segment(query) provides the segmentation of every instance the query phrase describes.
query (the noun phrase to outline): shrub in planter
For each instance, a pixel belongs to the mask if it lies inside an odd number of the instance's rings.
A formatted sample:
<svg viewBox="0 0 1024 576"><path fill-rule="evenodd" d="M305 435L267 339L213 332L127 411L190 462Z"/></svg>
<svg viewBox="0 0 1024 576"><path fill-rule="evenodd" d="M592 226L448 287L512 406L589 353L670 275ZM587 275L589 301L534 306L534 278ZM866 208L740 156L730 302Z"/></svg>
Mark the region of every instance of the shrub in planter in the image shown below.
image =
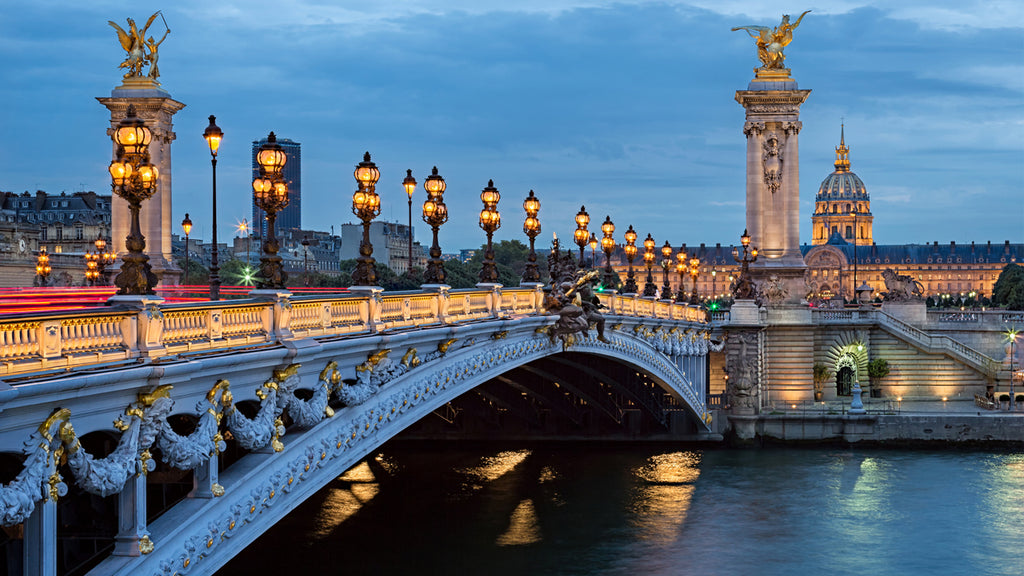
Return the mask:
<svg viewBox="0 0 1024 576"><path fill-rule="evenodd" d="M877 398L881 397L881 391L880 380L890 373L890 369L887 360L881 358L877 358L870 361L867 367L868 375L871 386L871 397Z"/></svg>

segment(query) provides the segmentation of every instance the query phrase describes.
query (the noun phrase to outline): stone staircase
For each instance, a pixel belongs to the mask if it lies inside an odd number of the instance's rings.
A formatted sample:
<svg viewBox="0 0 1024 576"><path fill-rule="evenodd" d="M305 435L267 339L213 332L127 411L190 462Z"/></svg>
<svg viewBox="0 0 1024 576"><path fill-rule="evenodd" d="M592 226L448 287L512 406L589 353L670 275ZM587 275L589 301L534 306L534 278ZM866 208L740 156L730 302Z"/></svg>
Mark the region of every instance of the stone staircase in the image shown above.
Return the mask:
<svg viewBox="0 0 1024 576"><path fill-rule="evenodd" d="M974 393L984 393L988 380L987 376L959 358L942 352L922 350L918 344L907 342L907 338L891 334L886 331L878 331L872 335L872 355L888 359L891 371L882 381L883 396L888 397L970 398Z"/></svg>
<svg viewBox="0 0 1024 576"><path fill-rule="evenodd" d="M902 340L924 352L948 356L986 376L994 376L1001 368L1000 363L993 359L945 335L932 335L894 317L878 309L874 314L879 327L886 332Z"/></svg>

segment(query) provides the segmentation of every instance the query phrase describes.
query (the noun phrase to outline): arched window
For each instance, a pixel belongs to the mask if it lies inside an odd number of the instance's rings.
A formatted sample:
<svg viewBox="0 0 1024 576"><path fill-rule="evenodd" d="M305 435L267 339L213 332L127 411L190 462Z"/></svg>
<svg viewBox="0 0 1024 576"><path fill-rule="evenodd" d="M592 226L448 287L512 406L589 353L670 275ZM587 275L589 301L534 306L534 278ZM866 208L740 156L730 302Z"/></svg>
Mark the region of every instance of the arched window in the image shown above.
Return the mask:
<svg viewBox="0 0 1024 576"><path fill-rule="evenodd" d="M846 204L845 208L845 212L848 213L852 212L851 211L851 206L850 204Z"/></svg>
<svg viewBox="0 0 1024 576"><path fill-rule="evenodd" d="M848 225L847 225L845 229L845 238L848 239L852 239L853 237L853 230L852 226Z"/></svg>

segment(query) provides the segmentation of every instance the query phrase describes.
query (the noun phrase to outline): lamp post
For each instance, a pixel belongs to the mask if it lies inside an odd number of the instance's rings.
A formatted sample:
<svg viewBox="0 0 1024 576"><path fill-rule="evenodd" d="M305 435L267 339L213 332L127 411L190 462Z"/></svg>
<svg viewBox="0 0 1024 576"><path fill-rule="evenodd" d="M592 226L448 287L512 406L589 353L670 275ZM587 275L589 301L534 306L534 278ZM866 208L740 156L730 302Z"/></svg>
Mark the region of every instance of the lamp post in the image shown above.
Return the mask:
<svg viewBox="0 0 1024 576"><path fill-rule="evenodd" d="M486 233L487 241L482 268L478 277L482 283L498 283L498 275L494 259L495 255L492 244L493 233L500 228L500 214L497 209L497 205L500 199L500 194L493 184L493 180L489 180L488 184L482 191L480 197L484 205L479 217L479 225Z"/></svg>
<svg viewBox="0 0 1024 576"><path fill-rule="evenodd" d="M308 249L310 244L308 236L304 236L300 243L303 247L303 261L304 265L303 270L304 282L304 286L309 287L309 278L308 255Z"/></svg>
<svg viewBox="0 0 1024 576"><path fill-rule="evenodd" d="M373 286L376 282L375 261L372 256L373 247L370 241L370 225L372 221L380 212L380 197L375 191L375 185L379 178L379 171L371 159L369 152L365 152L362 162L357 165L353 174L358 184L358 189L353 193L352 211L362 221L363 233L359 250L360 255L353 276L353 284L359 286Z"/></svg>
<svg viewBox="0 0 1024 576"><path fill-rule="evenodd" d="M614 289L616 282L616 276L610 261L612 253L616 246L613 236L615 228L614 223L610 220L610 216L606 216L606 219L601 228L603 235L601 242L601 248L605 255L605 265L603 283L605 289Z"/></svg>
<svg viewBox="0 0 1024 576"><path fill-rule="evenodd" d="M408 235L408 268L407 270L410 275L413 268L413 238L412 215L412 198L418 182L413 178L411 169L407 169L407 175L403 180L402 184L408 197L408 220L409 224Z"/></svg>
<svg viewBox="0 0 1024 576"><path fill-rule="evenodd" d="M733 256L735 261L741 264L741 268L740 275L733 290L733 297L736 299L753 299L756 295L756 288L750 277L749 268L749 264L757 260L758 252L758 248L750 246L751 238L746 229L741 237L741 244L743 248L742 259L735 248L733 250Z"/></svg>
<svg viewBox="0 0 1024 576"><path fill-rule="evenodd" d="M663 284L660 299L665 300L671 300L673 297L669 279L669 271L672 261L672 248L667 240L661 249L662 257L661 263L663 270Z"/></svg>
<svg viewBox="0 0 1024 576"><path fill-rule="evenodd" d="M247 268L251 263L250 255L251 251L251 232L247 218L243 218L242 222L238 224L237 231L245 236L246 240L246 253L247 257L246 262Z"/></svg>
<svg viewBox="0 0 1024 576"><path fill-rule="evenodd" d="M634 294L638 291L633 268L633 263L637 253L637 247L635 243L637 235L631 224L623 236L627 244L623 247L628 263L628 269L627 280L624 286L624 292L628 294Z"/></svg>
<svg viewBox="0 0 1024 576"><path fill-rule="evenodd" d="M700 265L700 260L694 255L689 261L689 272L691 276L693 284L692 285L693 288L689 304L695 305L699 304L699 298L697 286L697 281L700 271L699 267Z"/></svg>
<svg viewBox="0 0 1024 576"><path fill-rule="evenodd" d="M1016 340L1020 330L1013 328L1009 328L1006 333L1007 337L1010 342L1010 397L1009 406L1011 411L1015 411L1014 373L1015 349Z"/></svg>
<svg viewBox="0 0 1024 576"><path fill-rule="evenodd" d="M182 221L181 225L185 235L185 268L183 276L184 276L184 284L188 286L188 279L190 275L189 270L189 262L190 254L189 237L193 224L189 217L189 213L187 213Z"/></svg>
<svg viewBox="0 0 1024 576"><path fill-rule="evenodd" d="M207 141L211 153L212 175L212 241L211 262L209 278L210 290L210 301L218 301L221 282L219 275L218 256L216 176L217 154L223 133L215 123L215 115L209 115L209 125L204 132L204 137Z"/></svg>
<svg viewBox="0 0 1024 576"><path fill-rule="evenodd" d="M716 282L717 270L714 266L711 271L712 279L712 299L717 300L718 298L717 287Z"/></svg>
<svg viewBox="0 0 1024 576"><path fill-rule="evenodd" d="M580 250L579 267L585 268L584 254L584 250L589 241L590 235L587 229L589 221L589 214L585 211L585 206L581 206L581 210L576 215L575 220L577 227L574 233L574 242L578 245Z"/></svg>
<svg viewBox="0 0 1024 576"><path fill-rule="evenodd" d="M158 281L149 264L149 257L144 253L145 239L141 232L139 212L143 201L153 196L156 192L159 175L157 167L151 164L148 147L152 139L152 132L137 115L133 104L129 104L125 117L113 132L112 138L117 148L115 160L110 163L108 170L112 178L112 191L128 202L130 211L130 227L126 242L127 253L124 257L120 272L114 281L118 295L155 295L154 288Z"/></svg>
<svg viewBox="0 0 1024 576"><path fill-rule="evenodd" d="M43 287L47 286L47 280L52 270L47 252L45 246L40 248L39 253L37 257L36 274L39 279L39 286Z"/></svg>
<svg viewBox="0 0 1024 576"><path fill-rule="evenodd" d="M99 255L91 252L85 252L84 257L86 267L85 274L85 285L95 286L97 278L99 277L98 265Z"/></svg>
<svg viewBox="0 0 1024 576"><path fill-rule="evenodd" d="M687 300L687 296L684 287L684 280L687 269L687 254L682 246L676 254L676 271L679 276L679 287L676 294L675 302L685 303Z"/></svg>
<svg viewBox="0 0 1024 576"><path fill-rule="evenodd" d="M283 181L283 167L287 161L287 156L276 140L275 132L270 132L266 141L257 152L258 174L253 183L255 205L266 214L267 232L262 244L262 255L260 259L260 272L257 284L257 289L285 289L287 274L283 271L282 260L278 255L279 245L275 233L276 214L289 204L287 184Z"/></svg>
<svg viewBox="0 0 1024 576"><path fill-rule="evenodd" d="M685 303L687 300L687 296L684 287L684 280L687 270L686 257L686 253L681 250L676 254L677 259L676 270L679 276L679 287L676 293L675 301L678 303Z"/></svg>
<svg viewBox="0 0 1024 576"><path fill-rule="evenodd" d="M653 265L656 258L655 249L656 242L649 233L644 242L645 251L643 257L647 272L646 280L643 295L645 297L657 297L657 288L654 282L652 271Z"/></svg>
<svg viewBox="0 0 1024 576"><path fill-rule="evenodd" d="M431 175L426 178L423 186L428 195L427 200L423 203L422 216L424 222L431 226L433 240L429 253L430 257L424 276L425 284L443 285L446 279L446 275L441 257L442 253L438 241L438 228L448 220L447 208L443 200L443 194L446 188L446 184L443 178L438 173L438 169L434 165Z"/></svg>
<svg viewBox="0 0 1024 576"><path fill-rule="evenodd" d="M589 237L588 244L591 249L591 255L590 266L592 267L596 266L596 249L598 245L598 240L593 232L591 232Z"/></svg>
<svg viewBox="0 0 1024 576"><path fill-rule="evenodd" d="M113 263L116 259L116 254L106 250L108 243L100 234L94 242L98 257L97 263L98 269L98 281L104 285L108 284L105 278L105 268Z"/></svg>
<svg viewBox="0 0 1024 576"><path fill-rule="evenodd" d="M539 200L531 189L523 205L527 215L525 220L523 229L529 240L530 250L522 278L522 283L534 283L539 282L540 277L536 261L537 257L535 250L535 239L541 231L541 226L538 217L540 206Z"/></svg>

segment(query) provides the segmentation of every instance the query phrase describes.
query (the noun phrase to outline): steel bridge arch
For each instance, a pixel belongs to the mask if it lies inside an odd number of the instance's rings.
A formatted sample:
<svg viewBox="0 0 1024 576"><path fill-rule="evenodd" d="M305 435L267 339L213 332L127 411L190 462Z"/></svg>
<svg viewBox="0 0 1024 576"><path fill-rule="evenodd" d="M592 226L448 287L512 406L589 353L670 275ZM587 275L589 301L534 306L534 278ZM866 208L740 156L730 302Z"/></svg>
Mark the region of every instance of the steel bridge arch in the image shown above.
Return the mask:
<svg viewBox="0 0 1024 576"><path fill-rule="evenodd" d="M253 451L219 474L225 493L217 498L185 498L148 525L155 545L153 552L139 557L109 556L90 573L94 574L212 574L290 511L395 435L440 407L497 376L534 361L568 351L611 359L644 372L675 398L700 425L706 427L703 393L684 375L679 360L656 350L651 338L638 331L609 330L610 343L599 341L595 336L579 337L564 351L560 341L551 342L546 335L535 332L536 322L526 322L520 331L507 331L498 339L490 338L471 343L409 370L384 383L373 397L357 405L347 406L308 429L287 434L282 452Z"/></svg>

